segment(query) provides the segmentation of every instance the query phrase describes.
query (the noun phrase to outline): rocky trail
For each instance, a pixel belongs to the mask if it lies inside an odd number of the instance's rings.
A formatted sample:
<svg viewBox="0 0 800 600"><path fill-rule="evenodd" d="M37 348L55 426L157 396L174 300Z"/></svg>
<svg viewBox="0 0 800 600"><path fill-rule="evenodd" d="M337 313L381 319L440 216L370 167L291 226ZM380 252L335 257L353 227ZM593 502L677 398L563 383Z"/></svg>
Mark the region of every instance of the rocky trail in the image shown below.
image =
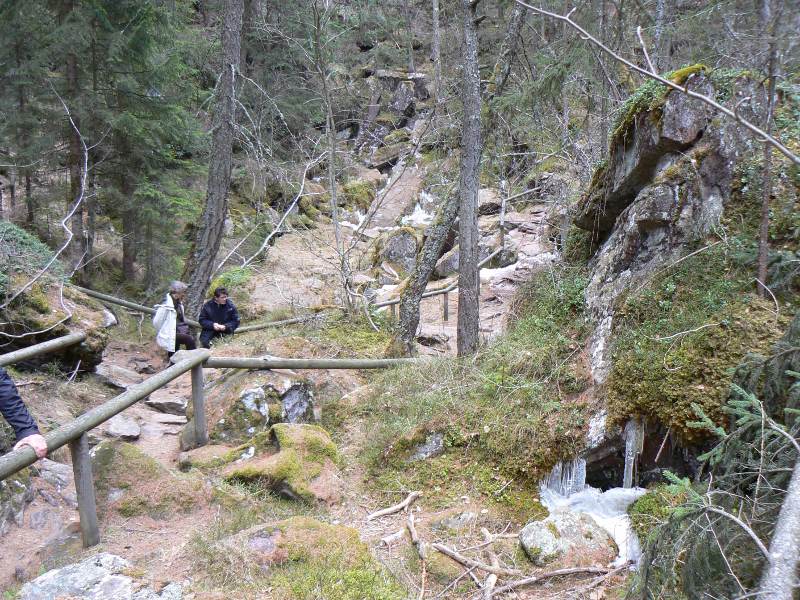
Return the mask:
<svg viewBox="0 0 800 600"><path fill-rule="evenodd" d="M361 459L369 433L358 413L370 384L365 374L344 371L276 372L205 371L211 443L203 448L182 452L181 440L191 388L188 372L93 432L98 455L111 452L111 465L131 473L113 474L99 501L103 508L102 542L99 548L81 550L71 467L51 460L39 464L25 493L34 496L33 502L20 501L16 521L4 538L5 556L0 576L5 586L31 578L41 566L52 567L84 559L75 572L91 586L118 585L120 598L177 598L213 600L224 597L194 571L195 553L211 530L225 526L225 511L253 505L241 489L218 486L231 478L247 479L246 468L273 469L295 451L314 481L284 480L281 494L289 498L308 497L312 500L289 507L259 500L248 519L263 523L267 516L252 519L255 510L290 518L286 536L301 535L303 547L313 546L308 523L291 520L311 515L334 527L353 527L369 552L418 598L473 598L480 591L485 574L431 549L434 542L489 562L497 558L519 577L532 569L519 544L521 523L512 521L477 492L450 499L447 490L426 489L408 510L369 520L369 514L403 500L409 489L375 489ZM488 342L503 330L517 289L536 272L549 267L557 257L550 235L556 226L547 204L535 200L505 208L496 190L481 190L481 248L485 255L500 249L501 260L481 270L481 331ZM351 247L361 291L378 302L396 297L399 275L413 263L419 244L408 231L409 220L423 225L432 219L423 191L423 173L397 165L369 210L376 216L370 228L359 228L363 214L346 214L351 226L343 228L345 246ZM339 278L333 225L323 222L312 229L299 229L279 236L242 291L250 314L338 305ZM546 526L528 534L534 547L549 535L553 554L563 555L557 566L601 568L614 560L617 545L594 520L566 511ZM109 343L93 378L103 386L105 399L167 366L162 353L150 342L116 338ZM238 335L214 347L214 354L233 356L273 355L291 357L342 356L342 350L316 343L302 327ZM458 292L448 293L449 320L443 320L443 295L423 300L418 338L423 355L455 355ZM590 573L551 581L538 589L509 591L506 598L602 598L625 574L595 582ZM334 436L330 457L338 456L337 463L310 454L302 444L321 434L314 444L332 444L327 433L302 428L326 418L330 401L337 411L349 407ZM260 533L254 524L249 562L273 564L280 545L273 534ZM239 444L268 430L281 412L291 423L278 448ZM440 289L456 280L457 248L453 248L441 258L429 289ZM418 451L424 459L442 452L442 439L428 439ZM415 546L408 537L411 514L420 542ZM22 598L50 593L28 585ZM126 442L129 446L108 450L109 439ZM490 535L493 554L482 554ZM426 561L420 564L418 548L425 547ZM270 592L259 593L248 597L271 598Z"/></svg>

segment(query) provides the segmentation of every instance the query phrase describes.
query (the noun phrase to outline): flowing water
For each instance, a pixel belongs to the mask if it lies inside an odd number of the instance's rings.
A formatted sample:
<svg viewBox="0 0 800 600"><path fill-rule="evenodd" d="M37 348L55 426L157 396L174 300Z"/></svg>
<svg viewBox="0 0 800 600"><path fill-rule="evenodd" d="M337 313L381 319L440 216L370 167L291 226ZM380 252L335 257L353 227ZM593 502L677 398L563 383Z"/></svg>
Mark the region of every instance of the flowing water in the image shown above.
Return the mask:
<svg viewBox="0 0 800 600"><path fill-rule="evenodd" d="M613 488L604 492L586 485L586 461L580 457L569 462L557 464L551 472L550 476L543 480L540 486L540 501L550 511L565 510L584 513L593 518L599 526L606 530L617 545L619 551L615 565L638 561L640 554L639 540L633 531L627 512L628 506L647 491L641 488Z"/></svg>

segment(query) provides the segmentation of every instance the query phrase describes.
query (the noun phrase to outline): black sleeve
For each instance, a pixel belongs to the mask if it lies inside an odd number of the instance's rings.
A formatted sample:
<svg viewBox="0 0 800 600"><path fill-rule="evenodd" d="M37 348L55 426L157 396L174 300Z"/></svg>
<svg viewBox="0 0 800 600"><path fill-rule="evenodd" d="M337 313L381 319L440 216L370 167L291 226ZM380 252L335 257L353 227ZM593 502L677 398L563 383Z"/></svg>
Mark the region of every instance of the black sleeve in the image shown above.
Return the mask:
<svg viewBox="0 0 800 600"><path fill-rule="evenodd" d="M30 435L39 433L38 427L21 400L14 382L4 369L0 368L0 411L6 420L14 430L17 441Z"/></svg>
<svg viewBox="0 0 800 600"><path fill-rule="evenodd" d="M225 324L227 332L232 333L237 329L240 323L239 315L237 310L233 302L229 300L230 312L229 310L228 319Z"/></svg>
<svg viewBox="0 0 800 600"><path fill-rule="evenodd" d="M208 309L208 305L206 302L203 306L199 316L198 320L202 328L209 330L213 330L214 321L209 313Z"/></svg>

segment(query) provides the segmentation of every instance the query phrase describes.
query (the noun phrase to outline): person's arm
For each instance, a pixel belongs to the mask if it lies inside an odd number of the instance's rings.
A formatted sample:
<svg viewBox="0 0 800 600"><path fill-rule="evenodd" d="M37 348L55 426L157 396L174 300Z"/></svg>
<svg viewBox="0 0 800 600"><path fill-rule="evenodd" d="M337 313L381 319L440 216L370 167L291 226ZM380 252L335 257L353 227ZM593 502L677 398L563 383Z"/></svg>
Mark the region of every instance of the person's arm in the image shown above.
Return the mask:
<svg viewBox="0 0 800 600"><path fill-rule="evenodd" d="M207 304L204 304L200 313L198 320L202 328L208 330L214 330L214 321L207 309Z"/></svg>
<svg viewBox="0 0 800 600"><path fill-rule="evenodd" d="M238 327L240 323L239 315L237 310L233 302L229 300L230 309L230 313L228 317L228 321L224 324L226 328L226 332L230 333L234 333Z"/></svg>
<svg viewBox="0 0 800 600"><path fill-rule="evenodd" d="M47 450L46 443L33 419L21 399L13 381L4 369L0 369L0 412L14 430L17 443L13 449L16 449L23 445L28 445L32 447L39 458L45 457Z"/></svg>

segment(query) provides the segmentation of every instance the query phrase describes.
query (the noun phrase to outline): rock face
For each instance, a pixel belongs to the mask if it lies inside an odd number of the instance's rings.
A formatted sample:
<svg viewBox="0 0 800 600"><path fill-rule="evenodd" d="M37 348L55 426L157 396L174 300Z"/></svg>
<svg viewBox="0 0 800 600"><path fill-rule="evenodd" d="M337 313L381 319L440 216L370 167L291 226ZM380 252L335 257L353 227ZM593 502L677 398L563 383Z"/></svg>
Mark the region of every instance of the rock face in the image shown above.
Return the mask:
<svg viewBox="0 0 800 600"><path fill-rule="evenodd" d="M50 571L23 586L18 596L19 600L54 600L62 598L89 598L93 600L180 600L183 596L181 584L170 583L157 593L124 573L132 567L129 562L118 556L107 553L101 553L74 564Z"/></svg>
<svg viewBox="0 0 800 600"><path fill-rule="evenodd" d="M540 567L561 558L566 563L577 566L586 566L596 564L604 565L612 561L617 554L617 547L606 531L601 528L591 517L585 514L568 511L556 511L544 520L531 522L520 531L519 538L521 546L530 560Z"/></svg>
<svg viewBox="0 0 800 600"><path fill-rule="evenodd" d="M288 423L311 423L315 421L314 408L314 396L313 391L310 385L306 383L295 383L288 388L281 398L283 420Z"/></svg>
<svg viewBox="0 0 800 600"><path fill-rule="evenodd" d="M267 431L271 424L280 420L280 396L276 390L270 386L247 388L239 394L239 398L227 409L222 418L214 425L211 437L215 440L228 443L241 443L259 433Z"/></svg>
<svg viewBox="0 0 800 600"><path fill-rule="evenodd" d="M33 500L34 492L31 482L30 472L26 469L0 482L0 536L5 535L8 531L12 523L21 526L25 507Z"/></svg>
<svg viewBox="0 0 800 600"><path fill-rule="evenodd" d="M181 416L186 414L187 402L185 399L179 397L165 396L145 399L146 404L158 411L174 415L178 415Z"/></svg>
<svg viewBox="0 0 800 600"><path fill-rule="evenodd" d="M596 171L589 189L578 205L574 223L604 241L593 259L593 269L586 293L587 303L598 325L590 342L593 377L597 383L605 382L609 368L608 346L616 301L625 289L679 256L690 245L703 239L719 219L730 193L734 166L750 137L731 121L717 122L703 104L673 90L666 94L661 104L650 102L639 111L626 114L612 136L607 163ZM761 122L757 113L763 104L763 89L745 77L733 84L730 103L748 96L752 99L746 118ZM715 92L710 78L701 71L689 72L683 83L691 89L714 97Z"/></svg>
<svg viewBox="0 0 800 600"><path fill-rule="evenodd" d="M404 227L391 232L384 238L379 256L385 261L399 266L406 271L412 271L415 265L417 250L417 239L413 232Z"/></svg>

